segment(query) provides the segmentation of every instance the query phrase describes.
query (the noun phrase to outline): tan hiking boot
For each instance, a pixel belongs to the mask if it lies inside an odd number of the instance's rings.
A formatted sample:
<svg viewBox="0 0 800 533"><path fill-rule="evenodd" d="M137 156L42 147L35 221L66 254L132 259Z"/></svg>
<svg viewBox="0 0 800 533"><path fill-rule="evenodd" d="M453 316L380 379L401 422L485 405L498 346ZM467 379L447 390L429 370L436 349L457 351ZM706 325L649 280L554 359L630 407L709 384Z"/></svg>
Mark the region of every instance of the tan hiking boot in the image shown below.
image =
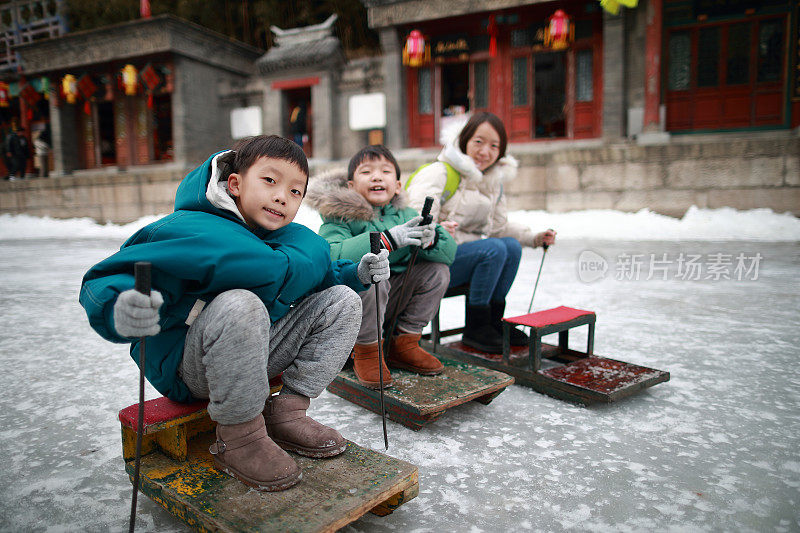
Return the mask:
<svg viewBox="0 0 800 533"><path fill-rule="evenodd" d="M264 410L264 417L268 434L279 447L306 456L316 458L332 457L340 454L346 450L347 442L338 431L317 422L306 415L306 411L310 404L309 397L293 394L281 394L268 398Z"/></svg>
<svg viewBox="0 0 800 533"><path fill-rule="evenodd" d="M420 334L409 334L402 334L392 337L386 359L387 364L394 368L400 368L424 375L436 375L441 373L444 368L442 364L437 358L426 351L419 346Z"/></svg>
<svg viewBox="0 0 800 533"><path fill-rule="evenodd" d="M215 467L259 491L278 491L286 489L299 482L301 478L300 468L290 456L268 437L264 417L260 414L252 420L238 424L226 425L218 424L216 428L216 442L212 444L209 450L214 458Z"/></svg>
<svg viewBox="0 0 800 533"><path fill-rule="evenodd" d="M378 362L379 358L378 347L378 342L368 344L356 344L353 349L352 354L354 365L354 370L356 377L361 384L367 388L376 389L380 388L380 378ZM383 367L383 387L389 387L392 383L392 378L389 370L384 360Z"/></svg>

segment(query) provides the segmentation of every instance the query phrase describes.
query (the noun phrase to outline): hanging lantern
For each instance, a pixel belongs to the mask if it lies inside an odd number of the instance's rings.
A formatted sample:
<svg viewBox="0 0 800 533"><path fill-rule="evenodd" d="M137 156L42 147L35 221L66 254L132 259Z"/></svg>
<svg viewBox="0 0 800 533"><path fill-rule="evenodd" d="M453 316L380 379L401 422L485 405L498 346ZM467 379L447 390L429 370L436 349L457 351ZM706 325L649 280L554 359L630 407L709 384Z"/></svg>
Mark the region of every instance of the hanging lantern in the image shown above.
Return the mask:
<svg viewBox="0 0 800 533"><path fill-rule="evenodd" d="M419 30L412 30L407 37L403 52L403 64L412 67L419 67L425 62L430 59L430 50L425 41L422 34Z"/></svg>
<svg viewBox="0 0 800 533"><path fill-rule="evenodd" d="M66 102L70 104L75 104L78 93L77 80L74 75L68 74L62 78L62 90L64 94Z"/></svg>
<svg viewBox="0 0 800 533"><path fill-rule="evenodd" d="M0 82L0 107L10 107L9 94L9 84L5 82Z"/></svg>
<svg viewBox="0 0 800 533"><path fill-rule="evenodd" d="M84 74L77 82L78 89L80 93L87 101L91 99L94 95L97 90L97 85L89 74Z"/></svg>
<svg viewBox="0 0 800 533"><path fill-rule="evenodd" d="M26 104L29 108L33 108L37 104L41 98L40 94L36 91L32 84L26 82L20 89L19 97L24 100Z"/></svg>
<svg viewBox="0 0 800 533"><path fill-rule="evenodd" d="M43 99L49 99L51 86L50 85L50 81L48 77L40 77L40 90L43 95Z"/></svg>
<svg viewBox="0 0 800 533"><path fill-rule="evenodd" d="M126 95L131 96L136 94L138 89L137 70L133 65L127 64L121 69L123 87Z"/></svg>
<svg viewBox="0 0 800 533"><path fill-rule="evenodd" d="M574 39L574 26L569 18L563 10L559 9L553 13L545 30L544 45L550 47L554 50L561 50L567 48Z"/></svg>

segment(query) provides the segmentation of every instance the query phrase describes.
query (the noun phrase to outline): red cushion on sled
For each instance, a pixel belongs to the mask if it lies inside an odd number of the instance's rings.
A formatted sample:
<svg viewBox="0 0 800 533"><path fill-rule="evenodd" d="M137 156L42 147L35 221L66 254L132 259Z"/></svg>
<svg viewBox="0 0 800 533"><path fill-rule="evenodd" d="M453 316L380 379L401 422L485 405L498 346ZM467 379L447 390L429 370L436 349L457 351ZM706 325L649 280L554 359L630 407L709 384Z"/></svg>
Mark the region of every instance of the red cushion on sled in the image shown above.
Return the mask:
<svg viewBox="0 0 800 533"><path fill-rule="evenodd" d="M144 418L144 425L145 427L189 415L195 412L205 408L208 403L208 400L191 403L181 403L172 401L165 397L145 401ZM119 420L123 425L136 429L138 422L138 409L139 403L128 406L119 412Z"/></svg>
<svg viewBox="0 0 800 533"><path fill-rule="evenodd" d="M570 321L582 316L595 314L594 312L572 308L564 306L559 307L515 317L504 318L505 321L510 323L538 328L550 325L558 324Z"/></svg>
<svg viewBox="0 0 800 533"><path fill-rule="evenodd" d="M175 402L165 397L161 397L145 401L144 418L144 428L189 415L206 408L208 400L201 401L190 403L183 403ZM124 408L120 411L118 416L121 423L125 426L136 429L138 425L138 410L139 404L137 403ZM275 387L282 384L282 375L278 375L269 380L270 387Z"/></svg>

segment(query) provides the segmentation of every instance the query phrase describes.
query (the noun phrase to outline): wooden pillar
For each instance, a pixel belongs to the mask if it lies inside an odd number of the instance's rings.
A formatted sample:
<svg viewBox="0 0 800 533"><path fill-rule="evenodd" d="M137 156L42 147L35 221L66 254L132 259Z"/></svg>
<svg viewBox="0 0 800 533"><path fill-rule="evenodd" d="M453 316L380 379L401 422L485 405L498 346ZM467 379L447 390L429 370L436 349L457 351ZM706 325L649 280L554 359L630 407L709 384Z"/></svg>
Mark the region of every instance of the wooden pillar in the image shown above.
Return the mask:
<svg viewBox="0 0 800 533"><path fill-rule="evenodd" d="M644 132L660 132L660 125L659 110L660 106L662 27L662 0L647 0L645 48L645 81Z"/></svg>

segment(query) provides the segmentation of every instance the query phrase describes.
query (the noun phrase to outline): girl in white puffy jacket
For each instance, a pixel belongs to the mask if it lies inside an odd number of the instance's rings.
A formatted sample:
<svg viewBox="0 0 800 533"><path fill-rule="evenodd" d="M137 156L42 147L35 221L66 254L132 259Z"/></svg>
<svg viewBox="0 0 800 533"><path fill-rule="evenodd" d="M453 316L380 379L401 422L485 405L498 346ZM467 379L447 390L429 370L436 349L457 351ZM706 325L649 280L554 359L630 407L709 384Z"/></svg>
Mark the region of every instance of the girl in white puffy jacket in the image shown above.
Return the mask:
<svg viewBox="0 0 800 533"><path fill-rule="evenodd" d="M410 206L420 210L427 195L435 199L432 211L435 220L453 234L458 245L455 259L450 268L450 287L469 284L465 330L462 341L466 344L489 353L502 353L502 331L501 320L505 307L505 300L518 270L522 246L536 247L555 243L555 231L549 230L535 234L526 226L508 221L502 182L516 177L518 163L512 156L506 155L507 135L502 121L492 113L480 112L471 117L455 140L444 147L434 163L419 170L408 184ZM448 172L459 174L458 188L451 195L445 194ZM512 329L511 345L527 345L528 337L519 330Z"/></svg>

